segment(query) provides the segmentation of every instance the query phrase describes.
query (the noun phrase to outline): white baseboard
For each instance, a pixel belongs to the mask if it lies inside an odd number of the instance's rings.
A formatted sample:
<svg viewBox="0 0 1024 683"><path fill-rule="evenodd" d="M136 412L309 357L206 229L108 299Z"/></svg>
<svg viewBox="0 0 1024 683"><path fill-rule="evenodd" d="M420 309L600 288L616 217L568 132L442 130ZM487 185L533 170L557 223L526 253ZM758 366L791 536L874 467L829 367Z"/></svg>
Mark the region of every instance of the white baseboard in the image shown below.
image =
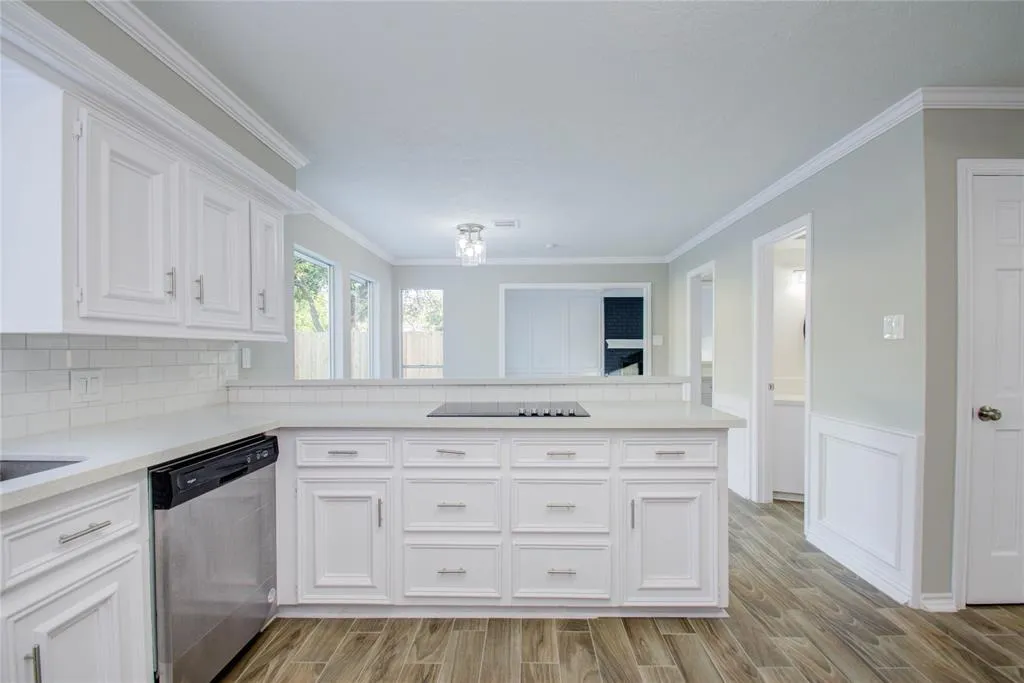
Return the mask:
<svg viewBox="0 0 1024 683"><path fill-rule="evenodd" d="M919 605L920 609L931 612L958 612L954 597L952 593L925 593L920 595Z"/></svg>
<svg viewBox="0 0 1024 683"><path fill-rule="evenodd" d="M751 499L750 482L750 458L751 454L749 428L743 427L729 430L728 439L727 476L729 489L747 499ZM713 408L740 417L749 422L750 416L750 400L745 397L725 393L715 390L713 394Z"/></svg>
<svg viewBox="0 0 1024 683"><path fill-rule="evenodd" d="M699 608L681 607L632 607L522 606L485 605L479 606L411 605L281 605L275 617L284 618L426 618L554 618L639 617L724 618L728 616L724 609L716 607Z"/></svg>
<svg viewBox="0 0 1024 683"><path fill-rule="evenodd" d="M807 540L812 543L898 602L905 603L915 602L919 574L920 490L921 436L834 418L812 412L808 481L815 483L807 493Z"/></svg>

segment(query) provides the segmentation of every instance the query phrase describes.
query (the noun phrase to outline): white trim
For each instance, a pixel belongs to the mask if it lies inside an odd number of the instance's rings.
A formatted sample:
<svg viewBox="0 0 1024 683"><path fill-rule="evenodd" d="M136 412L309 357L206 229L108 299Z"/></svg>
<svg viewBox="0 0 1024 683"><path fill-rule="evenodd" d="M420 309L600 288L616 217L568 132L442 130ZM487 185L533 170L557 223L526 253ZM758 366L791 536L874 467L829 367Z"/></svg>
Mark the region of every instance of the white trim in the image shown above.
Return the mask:
<svg viewBox="0 0 1024 683"><path fill-rule="evenodd" d="M329 310L328 332L332 339L330 364L329 368L331 379L345 379L346 373L344 334L337 334L337 322L340 317L344 321L344 300L342 296L347 293L342 283L346 282L340 264L333 260L322 256L313 251L306 248L294 242L290 261L293 265L296 255L311 263L328 267L330 271L330 286L331 300ZM293 308L291 337L294 343L295 312L294 307L294 291L292 297L292 304ZM340 304L341 310L337 310Z"/></svg>
<svg viewBox="0 0 1024 683"><path fill-rule="evenodd" d="M500 283L498 304L499 326L498 332L499 356L498 377L504 379L506 362L505 333L505 300L507 290L527 289L586 290L623 289L642 289L644 322L643 358L644 376L653 375L652 354L652 282L612 282L560 283L546 282L544 283Z"/></svg>
<svg viewBox="0 0 1024 683"><path fill-rule="evenodd" d="M773 494L770 465L768 461L769 439L769 412L772 403L766 386L774 380L771 370L773 363L772 321L774 280L773 261L773 245L800 233L806 234L805 264L806 274L805 318L808 322L808 334L805 340L805 465L810 452L809 443L811 403L811 385L810 304L813 281L813 266L811 256L813 244L813 216L808 213L752 240L752 274L753 296L752 320L753 340L752 356L753 378L749 426L751 442L750 455L750 495L755 502L771 503ZM811 482L805 478L805 496L812 497Z"/></svg>
<svg viewBox="0 0 1024 683"><path fill-rule="evenodd" d="M960 159L957 163L957 310L957 396L954 513L952 560L952 596L957 609L966 606L968 537L970 508L970 481L968 464L972 446L974 416L973 401L973 338L974 328L973 305L973 248L972 187L974 177L988 175L1024 175L1024 159Z"/></svg>
<svg viewBox="0 0 1024 683"><path fill-rule="evenodd" d="M293 167L297 169L304 167L310 162L304 155L196 59L131 2L115 2L95 0L88 0L89 4L177 74Z"/></svg>
<svg viewBox="0 0 1024 683"><path fill-rule="evenodd" d="M701 335L702 303L700 288L692 286L695 281L702 282L702 276L710 275L712 279L712 342L715 343L715 308L714 303L716 266L714 261L709 261L686 273L687 297L687 331L688 349L687 354L688 376L695 379L688 386L689 395L686 399L700 404L700 395L702 383L702 339ZM716 385L716 364L714 360L715 354L712 350L712 403L713 405ZM696 387L696 397L693 395Z"/></svg>
<svg viewBox="0 0 1024 683"><path fill-rule="evenodd" d="M668 254L665 260L670 262L744 218L774 199L906 120L926 109L1024 109L1024 88L1016 87L993 88L979 87L928 87L916 90L770 185L692 237Z"/></svg>
<svg viewBox="0 0 1024 683"><path fill-rule="evenodd" d="M639 265L664 264L669 261L663 256L651 256L649 257L579 257L547 258L543 257L533 258L488 258L482 267L493 266L540 265ZM400 266L455 266L462 267L460 261L456 258L400 258L393 261L393 265Z"/></svg>
<svg viewBox="0 0 1024 683"><path fill-rule="evenodd" d="M347 297L351 298L351 282L353 278L360 280L367 283L370 302L370 367L371 379L380 379L380 373L379 344L380 336L380 319L381 309L379 291L379 284L377 280L358 271L350 270L347 276L347 280L349 284L349 289L346 293ZM351 337L351 309L348 316L348 333ZM347 376L351 378L351 356L347 361L349 368Z"/></svg>
<svg viewBox="0 0 1024 683"><path fill-rule="evenodd" d="M958 608L951 593L929 593L920 595L918 607L924 611L933 612L957 612Z"/></svg>
<svg viewBox="0 0 1024 683"><path fill-rule="evenodd" d="M328 225L391 265L398 265L394 256L382 247L374 242L361 232L353 228L312 199L301 192L296 191L295 194L301 209Z"/></svg>
<svg viewBox="0 0 1024 683"><path fill-rule="evenodd" d="M498 605L492 602L482 605L415 604L409 599L407 604L383 605L361 604L322 604L280 605L276 618L328 618L427 617L448 618L452 617L473 618L562 618L570 616L579 618L612 617L659 617L724 618L729 616L724 609L716 607L660 606L622 607L600 606L514 604L510 606Z"/></svg>

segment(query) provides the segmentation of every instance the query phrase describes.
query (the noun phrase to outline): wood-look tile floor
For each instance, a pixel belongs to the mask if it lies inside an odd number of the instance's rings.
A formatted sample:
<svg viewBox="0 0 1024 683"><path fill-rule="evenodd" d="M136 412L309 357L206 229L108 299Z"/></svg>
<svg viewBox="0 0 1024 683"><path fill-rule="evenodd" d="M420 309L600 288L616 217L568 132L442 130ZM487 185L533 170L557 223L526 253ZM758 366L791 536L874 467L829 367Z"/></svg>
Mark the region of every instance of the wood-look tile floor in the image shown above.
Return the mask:
<svg viewBox="0 0 1024 683"><path fill-rule="evenodd" d="M727 619L426 619L283 619L273 622L221 678L222 683L579 683L706 683L883 682L896 683L1008 681L1024 682L1024 606L973 608L954 614L929 614L901 607L806 542L802 536L802 505L790 503L759 506L733 496L730 503L731 600Z"/></svg>

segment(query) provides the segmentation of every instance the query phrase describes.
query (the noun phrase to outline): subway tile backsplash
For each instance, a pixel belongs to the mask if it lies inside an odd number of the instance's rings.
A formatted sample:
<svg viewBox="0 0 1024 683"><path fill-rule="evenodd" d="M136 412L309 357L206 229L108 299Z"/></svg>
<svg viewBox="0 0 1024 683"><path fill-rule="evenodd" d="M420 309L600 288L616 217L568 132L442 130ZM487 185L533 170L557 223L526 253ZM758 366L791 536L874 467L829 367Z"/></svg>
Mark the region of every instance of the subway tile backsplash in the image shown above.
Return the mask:
<svg viewBox="0 0 1024 683"><path fill-rule="evenodd" d="M37 335L1 334L0 339L0 435L5 439L68 428L194 408L227 402L225 383L238 377L237 348L235 342L78 335ZM71 404L70 370L103 369L104 389L102 401Z"/></svg>

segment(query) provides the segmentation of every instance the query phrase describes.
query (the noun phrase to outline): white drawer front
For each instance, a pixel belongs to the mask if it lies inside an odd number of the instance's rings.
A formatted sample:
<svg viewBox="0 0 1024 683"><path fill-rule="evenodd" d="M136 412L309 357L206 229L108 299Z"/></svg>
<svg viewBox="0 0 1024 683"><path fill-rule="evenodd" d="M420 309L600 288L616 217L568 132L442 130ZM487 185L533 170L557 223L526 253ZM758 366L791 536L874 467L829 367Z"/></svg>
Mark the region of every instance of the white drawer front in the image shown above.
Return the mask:
<svg viewBox="0 0 1024 683"><path fill-rule="evenodd" d="M717 450L715 442L710 440L664 439L625 439L622 443L622 466L682 467L691 466L707 467L716 465Z"/></svg>
<svg viewBox="0 0 1024 683"><path fill-rule="evenodd" d="M404 527L406 531L439 531L443 530L486 531L501 531L501 479L435 479L409 477L404 480L403 495L403 511Z"/></svg>
<svg viewBox="0 0 1024 683"><path fill-rule="evenodd" d="M501 549L500 544L425 543L406 543L404 558L404 590L407 597L461 597L500 598Z"/></svg>
<svg viewBox="0 0 1024 683"><path fill-rule="evenodd" d="M537 439L513 439L511 445L511 461L513 466L524 467L608 467L610 459L610 443L608 439L580 439L560 441L561 440Z"/></svg>
<svg viewBox="0 0 1024 683"><path fill-rule="evenodd" d="M423 438L411 437L404 440L402 446L404 464L411 466L450 467L498 467L500 463L500 441L496 438Z"/></svg>
<svg viewBox="0 0 1024 683"><path fill-rule="evenodd" d="M563 546L544 544L516 543L513 552L513 598L556 598L608 600L611 596L611 552L608 544L586 544Z"/></svg>
<svg viewBox="0 0 1024 683"><path fill-rule="evenodd" d="M297 465L302 466L332 467L375 466L389 466L392 460L392 441L390 437L353 436L351 437L300 437L296 439Z"/></svg>
<svg viewBox="0 0 1024 683"><path fill-rule="evenodd" d="M38 516L4 529L2 541L3 586L7 588L67 562L105 543L132 533L140 527L141 507L139 484L132 484L44 515Z"/></svg>
<svg viewBox="0 0 1024 683"><path fill-rule="evenodd" d="M512 530L518 532L591 532L606 533L610 531L611 504L610 485L607 479L570 480L556 479L530 479L514 478L512 484Z"/></svg>

